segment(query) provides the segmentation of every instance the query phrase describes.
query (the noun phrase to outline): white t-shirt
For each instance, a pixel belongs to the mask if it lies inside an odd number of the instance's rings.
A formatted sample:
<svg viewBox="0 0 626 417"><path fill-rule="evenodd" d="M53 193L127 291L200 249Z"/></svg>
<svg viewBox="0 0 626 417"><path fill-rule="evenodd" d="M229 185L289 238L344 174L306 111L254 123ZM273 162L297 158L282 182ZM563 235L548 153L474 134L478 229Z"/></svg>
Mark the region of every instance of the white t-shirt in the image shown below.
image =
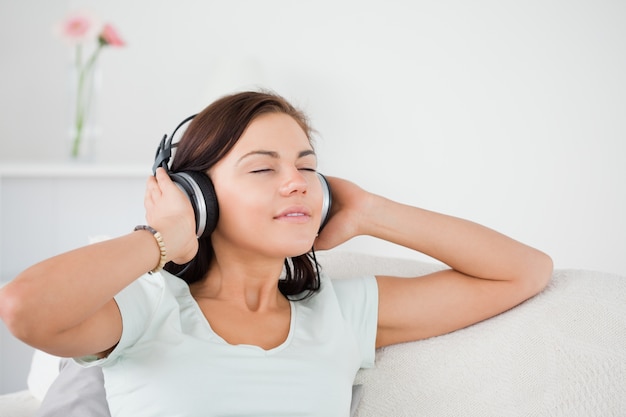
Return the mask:
<svg viewBox="0 0 626 417"><path fill-rule="evenodd" d="M348 417L353 383L358 368L374 366L378 305L378 291L374 277L332 281L322 275L320 291L308 299L291 302L291 320L289 334L284 344L269 350L249 345L230 345L213 331L183 280L165 272L142 276L115 297L122 315L123 330L120 342L107 358L91 362L78 360L87 366L97 364L103 367L107 397L113 417L198 416L264 416L271 417L290 416Z"/></svg>

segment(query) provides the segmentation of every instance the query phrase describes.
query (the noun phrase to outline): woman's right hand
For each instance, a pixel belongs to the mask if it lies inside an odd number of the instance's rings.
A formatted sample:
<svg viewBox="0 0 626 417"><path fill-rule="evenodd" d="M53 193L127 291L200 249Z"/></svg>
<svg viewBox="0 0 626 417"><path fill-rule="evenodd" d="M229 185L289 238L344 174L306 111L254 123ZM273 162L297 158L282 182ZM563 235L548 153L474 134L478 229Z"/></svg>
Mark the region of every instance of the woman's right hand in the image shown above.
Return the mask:
<svg viewBox="0 0 626 417"><path fill-rule="evenodd" d="M162 235L165 245L168 260L178 264L185 264L195 257L198 249L198 243L196 235L196 223L193 209L188 197L183 192L170 178L165 169L158 167L155 174L148 179L144 201L147 223Z"/></svg>

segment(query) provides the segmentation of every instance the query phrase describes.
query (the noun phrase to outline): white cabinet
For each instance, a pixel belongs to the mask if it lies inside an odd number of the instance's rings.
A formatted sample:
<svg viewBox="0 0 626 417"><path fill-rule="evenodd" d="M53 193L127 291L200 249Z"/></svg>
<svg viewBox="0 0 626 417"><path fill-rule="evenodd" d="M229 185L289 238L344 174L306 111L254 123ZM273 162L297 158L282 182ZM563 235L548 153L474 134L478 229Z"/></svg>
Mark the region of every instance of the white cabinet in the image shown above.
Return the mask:
<svg viewBox="0 0 626 417"><path fill-rule="evenodd" d="M151 166L108 166L73 164L62 165L30 164L0 164L0 283L9 281L25 268L47 257L87 244L91 236L118 236L132 231L135 225L145 223L143 201L146 179L150 174ZM0 321L0 394L26 387L26 376L30 362L31 350L11 336Z"/></svg>

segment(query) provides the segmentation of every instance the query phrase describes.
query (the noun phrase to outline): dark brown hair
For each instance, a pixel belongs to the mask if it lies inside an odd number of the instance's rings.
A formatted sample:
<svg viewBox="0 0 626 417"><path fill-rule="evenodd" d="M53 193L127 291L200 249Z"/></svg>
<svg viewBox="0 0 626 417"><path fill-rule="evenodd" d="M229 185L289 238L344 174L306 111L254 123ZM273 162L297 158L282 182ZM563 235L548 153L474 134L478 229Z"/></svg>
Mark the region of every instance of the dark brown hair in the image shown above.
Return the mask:
<svg viewBox="0 0 626 417"><path fill-rule="evenodd" d="M270 113L282 113L290 116L299 124L311 142L312 130L305 115L280 96L269 92L242 92L220 98L207 107L193 119L177 145L177 151L171 167L171 172L194 171L205 173L232 149L249 124L260 115ZM279 290L286 296L293 296L304 293L304 298L319 289L318 264L309 253L285 260L285 277L279 281ZM166 270L179 276L189 284L202 280L206 275L214 255L210 237L199 238L199 250L194 259L187 265L178 265L171 262L165 265Z"/></svg>

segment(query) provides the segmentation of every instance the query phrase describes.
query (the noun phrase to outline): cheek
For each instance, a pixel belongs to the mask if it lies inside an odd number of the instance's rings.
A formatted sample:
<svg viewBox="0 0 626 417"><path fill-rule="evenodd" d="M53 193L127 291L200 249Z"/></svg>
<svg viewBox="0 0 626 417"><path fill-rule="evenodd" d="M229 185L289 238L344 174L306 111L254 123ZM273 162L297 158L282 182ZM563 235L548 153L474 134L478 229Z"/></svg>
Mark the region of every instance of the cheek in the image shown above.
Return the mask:
<svg viewBox="0 0 626 417"><path fill-rule="evenodd" d="M269 205L265 195L259 193L249 192L243 193L239 192L235 193L226 190L218 193L219 214L218 227L224 226L230 229L238 229L244 226L249 227L262 221L268 217L268 209Z"/></svg>

